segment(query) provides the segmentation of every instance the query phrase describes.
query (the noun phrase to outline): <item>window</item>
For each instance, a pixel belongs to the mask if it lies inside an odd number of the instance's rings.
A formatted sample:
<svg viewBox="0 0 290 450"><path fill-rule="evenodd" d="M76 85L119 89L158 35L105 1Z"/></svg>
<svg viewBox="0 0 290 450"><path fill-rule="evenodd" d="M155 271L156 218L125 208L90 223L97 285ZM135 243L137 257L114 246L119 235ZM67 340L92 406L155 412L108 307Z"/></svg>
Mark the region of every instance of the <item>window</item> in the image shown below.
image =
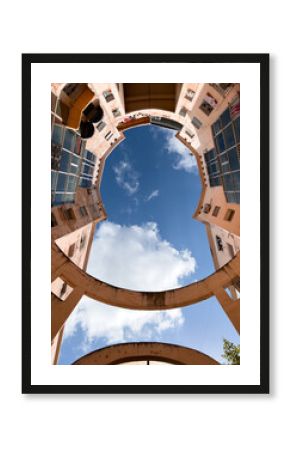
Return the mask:
<svg viewBox="0 0 290 450"><path fill-rule="evenodd" d="M79 186L87 189L92 187L94 171L95 171L95 166L97 159L96 155L91 152L92 151L86 150L85 150L82 164L80 174Z"/></svg>
<svg viewBox="0 0 290 450"><path fill-rule="evenodd" d="M223 251L223 245L222 240L217 234L216 237L216 243L218 251Z"/></svg>
<svg viewBox="0 0 290 450"><path fill-rule="evenodd" d="M231 221L233 219L235 212L236 211L232 209L228 209L225 215L224 220Z"/></svg>
<svg viewBox="0 0 290 450"><path fill-rule="evenodd" d="M217 153L217 158L221 173L221 177L225 195L228 203L240 203L240 154L239 147L240 133L239 129L240 125L240 119L236 115L233 119L231 104L220 116L216 122L212 126L212 131L215 144L215 148ZM239 104L234 103L234 114L239 113Z"/></svg>
<svg viewBox="0 0 290 450"><path fill-rule="evenodd" d="M96 129L100 132L105 128L106 124L105 122L101 121L96 125Z"/></svg>
<svg viewBox="0 0 290 450"><path fill-rule="evenodd" d="M110 140L113 135L114 134L110 131L105 135L105 138L108 142Z"/></svg>
<svg viewBox="0 0 290 450"><path fill-rule="evenodd" d="M207 214L209 213L211 209L211 205L209 203L205 203L207 204L204 204L203 208L203 212Z"/></svg>
<svg viewBox="0 0 290 450"><path fill-rule="evenodd" d="M111 91L112 90L106 90L108 91L104 91L103 94L106 100L106 102L110 102L110 101L114 100L114 96Z"/></svg>
<svg viewBox="0 0 290 450"><path fill-rule="evenodd" d="M179 112L179 115L183 117L185 117L188 111L185 107L182 107Z"/></svg>
<svg viewBox="0 0 290 450"><path fill-rule="evenodd" d="M68 208L70 209L64 209L63 211L63 215L66 220L75 220L76 218L74 212L72 208Z"/></svg>
<svg viewBox="0 0 290 450"><path fill-rule="evenodd" d="M195 134L194 136L194 132L193 134L190 130L186 129L185 132L191 139L194 138Z"/></svg>
<svg viewBox="0 0 290 450"><path fill-rule="evenodd" d="M230 89L233 84L234 83L210 83L211 86L215 88L217 92L218 92L222 95L225 95Z"/></svg>
<svg viewBox="0 0 290 450"><path fill-rule="evenodd" d="M68 256L71 257L74 255L75 249L75 243L74 243L70 245L68 252Z"/></svg>
<svg viewBox="0 0 290 450"><path fill-rule="evenodd" d="M232 245L228 243L227 244L227 245L230 257L233 258L235 255L234 249Z"/></svg>
<svg viewBox="0 0 290 450"><path fill-rule="evenodd" d="M88 214L87 210L85 206L80 207L79 210L82 217L83 215L83 217L88 215Z"/></svg>
<svg viewBox="0 0 290 450"><path fill-rule="evenodd" d="M209 178L210 186L213 187L218 186L222 184L220 174L220 165L215 148L212 149L204 154Z"/></svg>
<svg viewBox="0 0 290 450"><path fill-rule="evenodd" d="M208 117L210 114L217 105L217 100L210 94L208 92L206 96L205 96L203 101L201 105L200 104L200 108Z"/></svg>
<svg viewBox="0 0 290 450"><path fill-rule="evenodd" d="M215 207L212 213L213 216L216 217L218 216L220 209L220 207L219 206L215 206Z"/></svg>
<svg viewBox="0 0 290 450"><path fill-rule="evenodd" d="M116 108L112 110L113 115L114 117L118 117L122 115L121 114L118 108Z"/></svg>
<svg viewBox="0 0 290 450"><path fill-rule="evenodd" d="M64 282L60 291L60 297L64 297L62 296L66 293L68 285L66 285L68 284Z"/></svg>
<svg viewBox="0 0 290 450"><path fill-rule="evenodd" d="M187 89L185 97L187 100L192 101L195 95L195 91L194 91L191 89Z"/></svg>
<svg viewBox="0 0 290 450"><path fill-rule="evenodd" d="M198 129L202 126L202 122L196 117L195 116L191 119L193 120L191 121L194 126Z"/></svg>
<svg viewBox="0 0 290 450"><path fill-rule="evenodd" d="M86 243L86 236L84 235L82 235L80 241L80 249L81 251L84 247Z"/></svg>

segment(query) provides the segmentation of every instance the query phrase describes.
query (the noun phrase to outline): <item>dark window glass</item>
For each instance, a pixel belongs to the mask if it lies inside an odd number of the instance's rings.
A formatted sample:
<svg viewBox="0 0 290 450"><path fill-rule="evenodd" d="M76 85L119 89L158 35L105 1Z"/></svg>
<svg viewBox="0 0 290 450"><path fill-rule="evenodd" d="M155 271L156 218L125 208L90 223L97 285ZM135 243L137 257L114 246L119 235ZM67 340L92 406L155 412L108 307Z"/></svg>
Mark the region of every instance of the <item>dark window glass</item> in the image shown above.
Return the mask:
<svg viewBox="0 0 290 450"><path fill-rule="evenodd" d="M220 120L218 120L214 123L213 128L213 133L216 134L221 130L221 124Z"/></svg>
<svg viewBox="0 0 290 450"><path fill-rule="evenodd" d="M233 128L231 124L226 128L224 129L223 133L227 149L235 145L235 140L233 130Z"/></svg>
<svg viewBox="0 0 290 450"><path fill-rule="evenodd" d="M218 167L216 162L212 163L211 164L212 172L214 173L218 172Z"/></svg>
<svg viewBox="0 0 290 450"><path fill-rule="evenodd" d="M225 127L230 121L231 120L230 115L229 109L227 108L222 114L220 117L221 123L222 123L222 127Z"/></svg>
<svg viewBox="0 0 290 450"><path fill-rule="evenodd" d="M221 153L225 150L225 145L223 135L221 132L218 136L217 134L216 141L217 150L220 154Z"/></svg>
<svg viewBox="0 0 290 450"><path fill-rule="evenodd" d="M66 190L66 188L67 178L68 178L66 174L59 173L58 175L57 184L57 189L55 190L62 192Z"/></svg>
<svg viewBox="0 0 290 450"><path fill-rule="evenodd" d="M52 142L58 145L60 145L62 141L62 137L63 129L61 126L54 125L53 128L52 138Z"/></svg>
<svg viewBox="0 0 290 450"><path fill-rule="evenodd" d="M237 142L240 142L240 117L239 117L234 121L234 125L236 137Z"/></svg>
<svg viewBox="0 0 290 450"><path fill-rule="evenodd" d="M240 201L240 192L236 192L235 195L235 199L236 203L238 203L239 205Z"/></svg>
<svg viewBox="0 0 290 450"><path fill-rule="evenodd" d="M221 178L219 177L210 177L210 186L213 187L221 185Z"/></svg>
<svg viewBox="0 0 290 450"><path fill-rule="evenodd" d="M235 203L236 199L235 193L233 192L227 192L225 193L226 197L228 203Z"/></svg>
<svg viewBox="0 0 290 450"><path fill-rule="evenodd" d="M199 129L202 125L202 123L197 117L193 117L192 119L192 123L195 127Z"/></svg>
<svg viewBox="0 0 290 450"><path fill-rule="evenodd" d="M72 193L65 193L65 195L64 193L62 197L63 199L63 203L73 203L74 201L74 195L76 194Z"/></svg>
<svg viewBox="0 0 290 450"><path fill-rule="evenodd" d="M63 199L63 195L61 194L55 194L53 204L56 205L64 203Z"/></svg>
<svg viewBox="0 0 290 450"><path fill-rule="evenodd" d="M75 135L72 131L67 129L65 133L64 144L63 142L63 147L69 150L73 151L74 146L75 142Z"/></svg>
<svg viewBox="0 0 290 450"><path fill-rule="evenodd" d="M230 171L230 166L228 162L224 162L226 163L222 163L221 166L222 173L226 173Z"/></svg>
<svg viewBox="0 0 290 450"><path fill-rule="evenodd" d="M240 190L240 172L238 171L239 172L235 172L232 174L235 186L235 190L238 191Z"/></svg>
<svg viewBox="0 0 290 450"><path fill-rule="evenodd" d="M229 149L228 156L230 164L231 170L235 170L239 169L240 165L237 153L236 148L234 148L230 150Z"/></svg>
<svg viewBox="0 0 290 450"><path fill-rule="evenodd" d="M220 159L221 163L228 162L228 153L222 153L224 154L220 155Z"/></svg>
<svg viewBox="0 0 290 450"><path fill-rule="evenodd" d="M213 108L205 99L200 106L200 109L208 116L209 116L213 109Z"/></svg>
<svg viewBox="0 0 290 450"><path fill-rule="evenodd" d="M233 182L232 175L228 174L223 176L224 185L224 189L227 191L232 191L234 190L234 186Z"/></svg>
<svg viewBox="0 0 290 450"><path fill-rule="evenodd" d="M90 188L92 185L92 179L88 179L81 177L79 185L81 186L79 187L86 188Z"/></svg>
<svg viewBox="0 0 290 450"><path fill-rule="evenodd" d="M60 171L64 172L68 172L69 171L70 159L70 154L66 151L63 149L61 153L60 167Z"/></svg>
<svg viewBox="0 0 290 450"><path fill-rule="evenodd" d="M76 190L77 178L74 176L69 176L67 189L68 192L74 192Z"/></svg>
<svg viewBox="0 0 290 450"><path fill-rule="evenodd" d="M51 171L51 190L55 190L56 186L57 179L58 173L54 171Z"/></svg>

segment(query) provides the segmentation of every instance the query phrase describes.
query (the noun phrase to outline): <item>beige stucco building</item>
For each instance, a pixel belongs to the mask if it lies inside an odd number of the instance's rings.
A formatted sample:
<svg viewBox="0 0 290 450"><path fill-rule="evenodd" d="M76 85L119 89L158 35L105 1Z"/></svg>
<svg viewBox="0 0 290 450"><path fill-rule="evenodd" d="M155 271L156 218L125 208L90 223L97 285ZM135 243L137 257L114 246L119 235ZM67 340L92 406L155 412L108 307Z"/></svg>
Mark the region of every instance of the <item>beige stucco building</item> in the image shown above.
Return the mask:
<svg viewBox="0 0 290 450"><path fill-rule="evenodd" d="M93 83L65 84L55 83L51 85L52 163L52 207L51 212L52 266L52 362L56 365L65 322L84 294L113 305L117 303L127 308L150 309L162 309L195 303L215 295L235 328L239 332L239 299L240 201L240 85L232 83L207 84L201 83L179 84L170 83L158 84L135 83L123 84L97 84ZM123 131L131 127L153 124L176 130L176 136L196 158L202 186L202 192L193 219L205 224L216 272L207 278L187 287L161 293L133 293L124 289L111 287L92 278L85 273L96 223L107 218L100 194L100 186L106 159L125 137ZM139 360L143 356L134 354L131 360ZM161 362L163 350L161 346L158 355Z"/></svg>

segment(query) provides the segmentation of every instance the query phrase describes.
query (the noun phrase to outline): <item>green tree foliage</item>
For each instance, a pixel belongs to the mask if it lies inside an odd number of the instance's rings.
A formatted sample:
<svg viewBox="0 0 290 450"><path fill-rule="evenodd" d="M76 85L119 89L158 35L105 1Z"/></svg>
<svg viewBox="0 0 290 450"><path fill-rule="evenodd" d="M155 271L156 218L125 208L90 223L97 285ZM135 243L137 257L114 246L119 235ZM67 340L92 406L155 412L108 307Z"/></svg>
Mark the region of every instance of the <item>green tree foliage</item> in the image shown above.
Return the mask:
<svg viewBox="0 0 290 450"><path fill-rule="evenodd" d="M226 364L235 365L240 365L240 345L236 345L226 339L223 339L223 348L224 354L221 356L226 360Z"/></svg>

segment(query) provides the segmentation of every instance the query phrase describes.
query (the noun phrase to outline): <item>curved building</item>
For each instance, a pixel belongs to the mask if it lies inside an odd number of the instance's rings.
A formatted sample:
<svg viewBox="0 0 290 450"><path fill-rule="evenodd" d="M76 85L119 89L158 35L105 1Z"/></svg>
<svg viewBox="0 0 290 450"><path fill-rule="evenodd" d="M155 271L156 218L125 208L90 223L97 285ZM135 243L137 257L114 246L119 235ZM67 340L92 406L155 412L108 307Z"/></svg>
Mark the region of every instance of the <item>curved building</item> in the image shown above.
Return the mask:
<svg viewBox="0 0 290 450"><path fill-rule="evenodd" d="M143 83L113 84L75 83L67 84L53 83L51 88L51 220L52 260L52 363L57 363L65 322L84 294L90 297L112 305L135 309L163 309L192 304L215 295L234 327L239 333L240 305L240 139L240 84L228 83L147 84ZM106 159L125 137L124 130L150 124L176 130L176 136L196 158L202 186L200 199L192 218L205 224L210 248L216 272L205 279L183 288L156 293L136 292L111 286L88 275L86 270L96 224L108 218L99 191ZM162 362L162 349L169 350L160 344L160 359ZM150 360L149 353L144 360Z"/></svg>

